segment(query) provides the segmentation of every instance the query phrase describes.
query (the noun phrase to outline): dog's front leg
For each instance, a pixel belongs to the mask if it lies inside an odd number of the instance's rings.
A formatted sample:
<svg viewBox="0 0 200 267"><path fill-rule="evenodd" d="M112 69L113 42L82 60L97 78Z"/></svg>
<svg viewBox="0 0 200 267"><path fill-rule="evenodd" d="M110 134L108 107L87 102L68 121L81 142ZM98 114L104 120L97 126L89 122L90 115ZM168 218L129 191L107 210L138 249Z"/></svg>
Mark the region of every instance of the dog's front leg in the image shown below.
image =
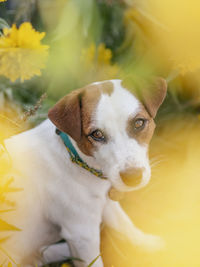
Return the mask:
<svg viewBox="0 0 200 267"><path fill-rule="evenodd" d="M67 241L69 245L72 257L76 258L81 260L74 260L74 265L77 267L87 267L98 255L99 257L98 258L92 266L93 267L103 267L103 263L101 257L99 256L100 254L100 226L98 230L98 228L93 228L90 224L90 226L86 228L84 227L79 227L79 229L75 232L74 233L70 232L70 238L69 236L69 232L64 229L62 231L62 235Z"/></svg>
<svg viewBox="0 0 200 267"><path fill-rule="evenodd" d="M106 206L104 210L103 218L103 222L108 226L119 232L123 235L136 246L140 246L148 250L158 250L163 248L164 244L163 240L160 237L144 233L134 225L128 216L121 207L119 203L115 201L113 201L109 199L106 204Z"/></svg>

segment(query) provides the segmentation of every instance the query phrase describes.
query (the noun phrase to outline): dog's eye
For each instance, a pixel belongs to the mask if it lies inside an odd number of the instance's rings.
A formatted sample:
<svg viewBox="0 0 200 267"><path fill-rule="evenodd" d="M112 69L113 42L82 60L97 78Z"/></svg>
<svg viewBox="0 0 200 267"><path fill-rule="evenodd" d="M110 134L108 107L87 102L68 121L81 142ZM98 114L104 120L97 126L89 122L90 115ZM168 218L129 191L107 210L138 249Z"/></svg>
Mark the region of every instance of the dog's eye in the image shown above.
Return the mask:
<svg viewBox="0 0 200 267"><path fill-rule="evenodd" d="M139 118L140 119L136 119L134 123L134 127L136 130L143 129L143 128L145 125L145 119Z"/></svg>
<svg viewBox="0 0 200 267"><path fill-rule="evenodd" d="M105 139L105 138L103 134L100 130L96 130L92 132L89 136L90 136L96 141L104 141Z"/></svg>

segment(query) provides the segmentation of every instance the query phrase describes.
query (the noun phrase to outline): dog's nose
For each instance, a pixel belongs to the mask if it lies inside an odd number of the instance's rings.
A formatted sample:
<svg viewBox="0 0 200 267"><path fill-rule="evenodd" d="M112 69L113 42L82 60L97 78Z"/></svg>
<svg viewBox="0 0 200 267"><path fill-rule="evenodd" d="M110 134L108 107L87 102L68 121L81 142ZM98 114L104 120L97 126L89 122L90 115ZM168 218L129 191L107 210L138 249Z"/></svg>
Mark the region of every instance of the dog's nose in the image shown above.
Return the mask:
<svg viewBox="0 0 200 267"><path fill-rule="evenodd" d="M121 178L125 184L129 186L134 187L140 184L142 179L144 169L142 168L133 168L120 172L120 174Z"/></svg>

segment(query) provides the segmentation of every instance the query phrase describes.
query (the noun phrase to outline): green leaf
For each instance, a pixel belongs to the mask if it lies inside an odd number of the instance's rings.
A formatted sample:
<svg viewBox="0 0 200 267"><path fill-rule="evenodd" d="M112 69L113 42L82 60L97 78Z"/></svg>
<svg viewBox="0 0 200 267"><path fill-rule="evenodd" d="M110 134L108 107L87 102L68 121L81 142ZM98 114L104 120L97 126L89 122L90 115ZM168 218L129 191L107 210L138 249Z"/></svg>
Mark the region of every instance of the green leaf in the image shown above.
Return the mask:
<svg viewBox="0 0 200 267"><path fill-rule="evenodd" d="M88 0L84 1L80 0L75 0L76 5L79 9L81 11L82 21L83 30L85 35L89 34L88 33L89 28L92 22L95 5L95 2L92 0Z"/></svg>
<svg viewBox="0 0 200 267"><path fill-rule="evenodd" d="M20 231L20 229L10 224L9 224L6 222L0 219L0 231Z"/></svg>
<svg viewBox="0 0 200 267"><path fill-rule="evenodd" d="M86 267L91 267L97 260L101 255L99 255Z"/></svg>
<svg viewBox="0 0 200 267"><path fill-rule="evenodd" d="M10 28L10 27L6 21L4 19L0 18L0 29L6 28Z"/></svg>

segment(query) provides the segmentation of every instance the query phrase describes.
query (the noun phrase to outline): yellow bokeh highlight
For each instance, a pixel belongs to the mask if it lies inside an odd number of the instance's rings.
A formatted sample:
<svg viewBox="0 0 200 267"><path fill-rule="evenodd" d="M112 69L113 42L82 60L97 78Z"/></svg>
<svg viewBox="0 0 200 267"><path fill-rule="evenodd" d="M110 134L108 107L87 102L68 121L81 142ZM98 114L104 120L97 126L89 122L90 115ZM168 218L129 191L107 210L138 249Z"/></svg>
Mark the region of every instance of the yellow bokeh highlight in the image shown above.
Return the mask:
<svg viewBox="0 0 200 267"><path fill-rule="evenodd" d="M166 28L166 30L158 33L159 35L156 36L161 43L161 45L165 50L171 61L173 62L174 68L178 68L183 74L189 71L194 71L200 68L200 53L199 49L200 43L200 18L199 14L200 6L200 2L195 0L189 1L185 0L183 1L179 0L173 1L174 0L164 1L154 0L150 0L149 3L150 3L149 7L150 11Z"/></svg>
<svg viewBox="0 0 200 267"><path fill-rule="evenodd" d="M129 20L138 26L145 36L150 42L148 49L153 49L154 61L159 61L160 59L165 59L165 65L168 60L174 70L178 70L182 74L199 70L200 66L200 18L199 14L200 6L200 2L194 0L190 1L184 0L172 0L166 1L154 0L150 0L146 2L138 1L136 5L130 5L130 8L125 12L126 21Z"/></svg>
<svg viewBox="0 0 200 267"><path fill-rule="evenodd" d="M116 267L132 267L136 266L149 267L159 267L200 266L199 250L200 230L199 226L200 222L200 193L199 195L200 181L199 177L200 169L199 163L200 147L200 141L199 137L200 127L200 121L196 117L189 115L183 115L178 117L170 118L158 128L151 144L150 153L150 157L152 160L152 178L148 186L136 192L128 193L126 197L121 201L121 205L131 218L135 225L145 232L161 236L165 241L166 245L165 249L159 252L146 252L141 248L136 248L127 241L119 239L119 236L107 228L102 232L102 251L105 267L109 267L113 265Z"/></svg>

